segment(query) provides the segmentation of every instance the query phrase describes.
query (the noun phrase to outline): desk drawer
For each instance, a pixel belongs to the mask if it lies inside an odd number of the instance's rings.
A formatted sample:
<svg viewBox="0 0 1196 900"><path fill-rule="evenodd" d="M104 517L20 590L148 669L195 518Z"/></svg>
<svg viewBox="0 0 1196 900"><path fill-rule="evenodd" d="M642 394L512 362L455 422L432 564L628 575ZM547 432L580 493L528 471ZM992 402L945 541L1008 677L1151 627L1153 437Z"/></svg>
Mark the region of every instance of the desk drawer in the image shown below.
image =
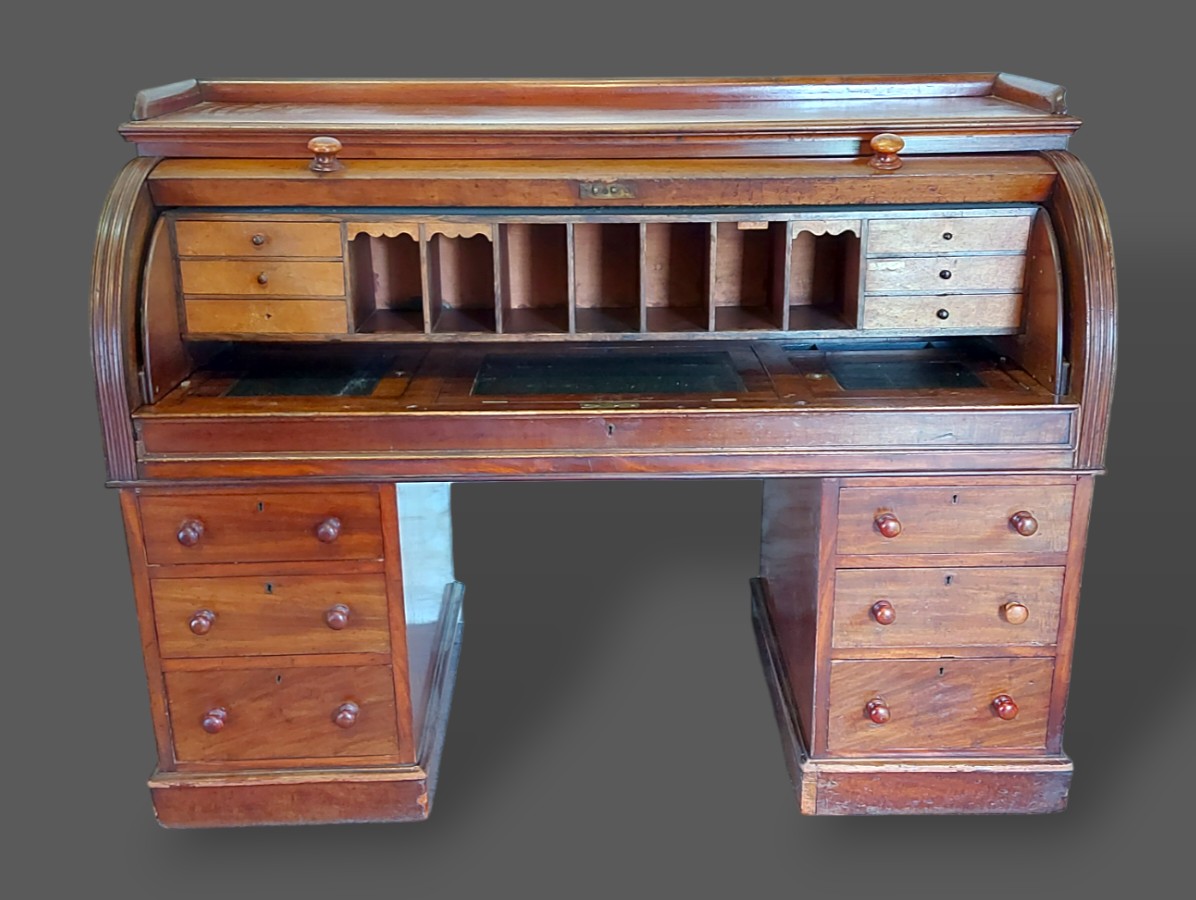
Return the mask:
<svg viewBox="0 0 1196 900"><path fill-rule="evenodd" d="M1067 550L1074 486L1069 483L1027 486L896 487L846 487L840 490L837 547L838 554L920 554L1061 553Z"/></svg>
<svg viewBox="0 0 1196 900"><path fill-rule="evenodd" d="M828 750L831 755L869 755L879 753L1044 751L1054 660L1046 659L915 660L872 661L838 660L831 663Z"/></svg>
<svg viewBox="0 0 1196 900"><path fill-rule="evenodd" d="M258 759L269 760L336 757L395 756L399 751L392 670L389 666L332 667L279 667L193 672L167 672L165 679L176 757L179 762Z"/></svg>
<svg viewBox="0 0 1196 900"><path fill-rule="evenodd" d="M959 329L1015 331L1021 326L1022 294L961 294L940 296L907 296L865 295L860 325L864 329L892 329L929 331Z"/></svg>
<svg viewBox="0 0 1196 900"><path fill-rule="evenodd" d="M306 222L207 220L178 220L175 224L176 249L179 256L244 257L319 257L338 258L342 256L340 224L335 222Z"/></svg>
<svg viewBox="0 0 1196 900"><path fill-rule="evenodd" d="M143 494L139 499L147 558L151 565L189 563L306 561L310 560L380 559L383 555L379 498L374 491L335 491L304 493L273 493L269 491L222 494L194 493Z"/></svg>
<svg viewBox="0 0 1196 900"><path fill-rule="evenodd" d="M868 259L865 281L865 293L928 293L1021 292L1023 285L1024 255L982 256Z"/></svg>
<svg viewBox="0 0 1196 900"><path fill-rule="evenodd" d="M160 653L165 658L365 652L390 652L385 576L379 574L337 574L217 577L213 578L154 578L151 589Z"/></svg>
<svg viewBox="0 0 1196 900"><path fill-rule="evenodd" d="M183 294L191 296L202 295L239 297L276 296L344 298L345 294L344 267L341 261L211 260L195 260L185 259L180 261L180 271Z"/></svg>
<svg viewBox="0 0 1196 900"><path fill-rule="evenodd" d="M219 334L343 334L349 332L347 304L342 300L257 299L214 299L188 298L185 302L187 328L190 333Z"/></svg>
<svg viewBox="0 0 1196 900"><path fill-rule="evenodd" d="M869 256L883 255L894 256L925 254L956 254L980 252L1023 252L1027 248L1031 216L988 216L984 217L955 217L871 219L868 226L867 252Z"/></svg>
<svg viewBox="0 0 1196 900"><path fill-rule="evenodd" d="M836 650L930 648L1019 646L1044 648L1041 652L1052 653L1057 638L1064 573L1063 567L962 567L946 568L840 569L835 576L832 645Z"/></svg>

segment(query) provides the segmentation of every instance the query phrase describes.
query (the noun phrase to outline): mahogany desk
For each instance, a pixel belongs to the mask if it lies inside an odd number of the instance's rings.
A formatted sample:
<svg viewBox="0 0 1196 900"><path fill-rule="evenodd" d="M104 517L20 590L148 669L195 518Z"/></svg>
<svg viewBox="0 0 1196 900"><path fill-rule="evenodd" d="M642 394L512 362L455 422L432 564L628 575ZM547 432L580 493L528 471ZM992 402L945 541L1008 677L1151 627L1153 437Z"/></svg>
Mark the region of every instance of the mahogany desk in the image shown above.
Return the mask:
<svg viewBox="0 0 1196 900"><path fill-rule="evenodd" d="M1062 736L1093 477L1103 469L1115 331L1113 256L1102 201L1084 165L1065 149L1075 127L1059 87L1014 76L990 75L580 82L185 82L141 93L122 132L139 151L115 182L99 225L92 300L94 358L110 481L121 493L159 760L150 785L159 821L174 826L421 819L429 814L460 642L462 589L452 576L449 484L474 479L723 476L765 478L760 576L751 583L752 618L801 810L808 813L1048 812L1064 808L1072 771Z"/></svg>

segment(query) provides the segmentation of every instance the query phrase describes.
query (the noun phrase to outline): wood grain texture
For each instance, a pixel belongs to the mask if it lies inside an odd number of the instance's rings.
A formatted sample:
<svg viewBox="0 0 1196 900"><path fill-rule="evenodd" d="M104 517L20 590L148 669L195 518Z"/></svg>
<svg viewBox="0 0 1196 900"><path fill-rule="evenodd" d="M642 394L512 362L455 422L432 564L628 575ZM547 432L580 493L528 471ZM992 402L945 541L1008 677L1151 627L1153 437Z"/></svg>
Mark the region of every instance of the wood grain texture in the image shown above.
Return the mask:
<svg viewBox="0 0 1196 900"><path fill-rule="evenodd" d="M877 219L870 223L866 252L870 256L891 256L904 257L926 254L938 256L967 253L1000 251L1020 253L1025 251L1032 216L948 216L939 218Z"/></svg>
<svg viewBox="0 0 1196 900"><path fill-rule="evenodd" d="M188 296L271 297L345 297L344 265L342 261L277 260L183 259L179 263L183 293Z"/></svg>
<svg viewBox="0 0 1196 900"><path fill-rule="evenodd" d="M1018 292L1022 289L1025 261L1022 255L1002 255L998 256L948 256L901 258L869 258L866 264L865 289L868 293L938 293L947 294L987 292L1009 293ZM950 273L948 278L943 278L943 273Z"/></svg>
<svg viewBox="0 0 1196 900"><path fill-rule="evenodd" d="M1021 294L964 294L933 296L900 296L866 295L864 299L860 327L868 330L892 329L912 333L931 333L948 332L981 333L989 331L1013 331L1019 329L1022 319L1023 299Z"/></svg>
<svg viewBox="0 0 1196 900"><path fill-rule="evenodd" d="M182 338L184 329L180 320L179 291L176 265L166 218L158 218L148 249L141 292L141 307L140 348L143 362L142 373L142 392L147 402L155 403L190 374L195 364L188 346Z"/></svg>
<svg viewBox="0 0 1196 900"><path fill-rule="evenodd" d="M189 338L213 334L244 336L281 335L342 335L348 332L348 311L345 300L256 299L210 299L188 298L184 305Z"/></svg>
<svg viewBox="0 0 1196 900"><path fill-rule="evenodd" d="M399 758L404 761L415 761L417 752L411 686L410 650L406 609L406 598L402 567L396 487L388 483L378 487L385 566L384 598L389 629L389 644L392 655L391 666L395 704L395 712Z"/></svg>
<svg viewBox="0 0 1196 900"><path fill-rule="evenodd" d="M243 219L239 220L222 219L218 220L177 218L174 223L177 252L182 257L313 257L338 258L342 256L341 233L337 223Z"/></svg>

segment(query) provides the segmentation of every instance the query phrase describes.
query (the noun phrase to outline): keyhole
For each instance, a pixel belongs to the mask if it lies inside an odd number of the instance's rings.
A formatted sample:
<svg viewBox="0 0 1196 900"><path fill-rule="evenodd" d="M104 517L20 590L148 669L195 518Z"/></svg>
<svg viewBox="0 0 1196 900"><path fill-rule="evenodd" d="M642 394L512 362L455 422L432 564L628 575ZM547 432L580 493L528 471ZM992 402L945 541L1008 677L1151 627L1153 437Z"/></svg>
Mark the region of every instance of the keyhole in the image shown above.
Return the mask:
<svg viewBox="0 0 1196 900"><path fill-rule="evenodd" d="M951 586L953 579L953 575L945 575L945 586Z"/></svg>
<svg viewBox="0 0 1196 900"><path fill-rule="evenodd" d="M259 512L263 512L264 510L264 502L260 501L257 504L257 511Z"/></svg>
<svg viewBox="0 0 1196 900"><path fill-rule="evenodd" d="M943 667L939 667L939 675L942 676L945 674L945 668Z"/></svg>
<svg viewBox="0 0 1196 900"><path fill-rule="evenodd" d="M276 676L276 684L281 684L282 680L282 675L280 674ZM940 670L940 674L941 672L943 670Z"/></svg>
<svg viewBox="0 0 1196 900"><path fill-rule="evenodd" d="M959 495L957 494L953 494L952 497L952 504L956 504L958 503Z"/></svg>
<svg viewBox="0 0 1196 900"><path fill-rule="evenodd" d="M613 436L616 427L612 424L607 424L607 432L608 436Z"/></svg>
<svg viewBox="0 0 1196 900"><path fill-rule="evenodd" d="M268 595L273 593L273 583L265 583L265 591Z"/></svg>

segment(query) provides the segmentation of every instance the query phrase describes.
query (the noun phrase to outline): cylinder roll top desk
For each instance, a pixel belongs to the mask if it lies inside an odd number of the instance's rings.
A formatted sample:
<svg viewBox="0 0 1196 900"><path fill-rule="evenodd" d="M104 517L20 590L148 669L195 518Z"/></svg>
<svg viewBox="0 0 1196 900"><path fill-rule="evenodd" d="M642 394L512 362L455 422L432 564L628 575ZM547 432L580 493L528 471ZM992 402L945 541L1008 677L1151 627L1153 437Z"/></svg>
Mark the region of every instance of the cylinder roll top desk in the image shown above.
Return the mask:
<svg viewBox="0 0 1196 900"><path fill-rule="evenodd" d="M800 810L815 814L1052 812L1065 808L1073 765L1061 746L1093 478L1102 470L1114 365L1115 275L1105 211L1088 169L1065 148L1076 127L1060 87L1004 73L931 76L565 81L188 81L142 92L122 133L138 150L112 186L99 227L91 301L94 362L110 486L119 489L158 754L150 786L158 821L171 826L414 820L429 815L460 648L463 588L453 577L449 486L466 480L736 477L763 479L760 569L750 586L751 618Z"/></svg>

